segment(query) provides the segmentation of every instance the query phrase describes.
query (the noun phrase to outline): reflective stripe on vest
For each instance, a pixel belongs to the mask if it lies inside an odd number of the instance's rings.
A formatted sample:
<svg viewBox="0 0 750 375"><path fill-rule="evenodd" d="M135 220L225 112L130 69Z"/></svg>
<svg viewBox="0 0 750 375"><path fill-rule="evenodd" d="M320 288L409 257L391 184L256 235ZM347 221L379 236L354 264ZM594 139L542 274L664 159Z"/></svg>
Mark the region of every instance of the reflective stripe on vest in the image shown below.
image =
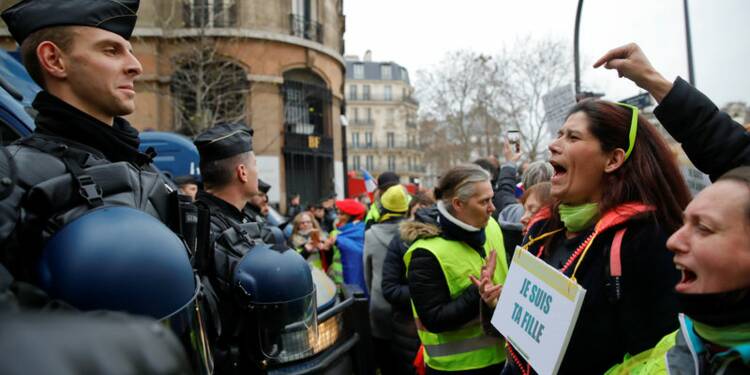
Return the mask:
<svg viewBox="0 0 750 375"><path fill-rule="evenodd" d="M462 326L452 331L437 333L430 332L420 325L418 332L421 341L425 348L424 356L425 362L430 368L446 371L458 371L484 368L504 361L505 355L502 339L485 336L478 315ZM434 254L442 269L452 298L458 298L471 284L468 275L479 276L485 261L476 251L462 242L445 240L441 236L428 239L418 240L412 245L404 256L404 261L408 269L413 251L419 247ZM487 239L484 247L486 252L494 249L497 253L497 264L493 278L494 283L499 284L504 283L508 269L500 226L491 218L485 230ZM419 317L412 303L412 309L415 317L419 322Z"/></svg>
<svg viewBox="0 0 750 375"><path fill-rule="evenodd" d="M433 345L423 345L428 354L432 357L448 356L451 355L474 351L487 347L496 346L502 346L502 340L498 338L485 335L460 341Z"/></svg>

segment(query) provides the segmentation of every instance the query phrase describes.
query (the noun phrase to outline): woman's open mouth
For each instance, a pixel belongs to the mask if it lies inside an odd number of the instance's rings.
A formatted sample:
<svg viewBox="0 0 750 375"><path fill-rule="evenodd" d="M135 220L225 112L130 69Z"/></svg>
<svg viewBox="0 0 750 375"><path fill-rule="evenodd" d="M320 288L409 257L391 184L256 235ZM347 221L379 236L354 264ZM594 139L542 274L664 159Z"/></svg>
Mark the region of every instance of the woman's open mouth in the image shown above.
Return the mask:
<svg viewBox="0 0 750 375"><path fill-rule="evenodd" d="M567 173L567 169L561 165L556 162L552 161L550 161L550 163L554 169L554 173L552 177L552 182L556 182L555 181L560 179L561 178Z"/></svg>
<svg viewBox="0 0 750 375"><path fill-rule="evenodd" d="M675 287L676 292L687 292L697 280L697 274L693 271L684 266L679 264L675 264L675 266L681 273L681 279Z"/></svg>

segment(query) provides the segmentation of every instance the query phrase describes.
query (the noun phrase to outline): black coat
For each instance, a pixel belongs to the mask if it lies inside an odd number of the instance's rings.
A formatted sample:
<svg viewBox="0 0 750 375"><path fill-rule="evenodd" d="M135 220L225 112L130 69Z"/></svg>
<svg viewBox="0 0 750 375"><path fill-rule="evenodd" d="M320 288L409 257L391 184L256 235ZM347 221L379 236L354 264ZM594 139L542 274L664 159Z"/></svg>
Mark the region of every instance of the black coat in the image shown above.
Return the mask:
<svg viewBox="0 0 750 375"><path fill-rule="evenodd" d="M437 333L455 330L470 321L478 317L481 298L476 287L472 285L456 298L451 298L450 291L446 280L439 262L432 253L424 249L414 249L408 270L408 280L411 299L423 325L428 331ZM430 222L411 222L403 224L402 235L406 232L410 233L409 239L413 242L421 238L435 237L441 234L434 220ZM426 216L434 218L438 217L437 208L432 208L423 212Z"/></svg>
<svg viewBox="0 0 750 375"><path fill-rule="evenodd" d="M672 253L665 248L668 235L650 216L634 218L617 227L605 231L597 236L581 264L576 276L578 283L586 289L586 295L575 327L558 374L601 374L614 365L621 362L626 353L634 355L653 347L662 337L678 328L676 295L673 289L680 276L672 261ZM591 232L587 231L572 239L564 239L562 234L557 234L550 245L553 250L549 256L543 255L544 261L558 269ZM620 298L616 298L616 290L609 272L609 252L615 232L623 226L627 227L621 246L621 256L622 276L620 280ZM543 220L532 225L529 231L529 237L535 237L547 231ZM520 374L519 369L509 360L509 374ZM530 252L537 254L541 242L531 246ZM566 273L569 277L575 267L570 267Z"/></svg>
<svg viewBox="0 0 750 375"><path fill-rule="evenodd" d="M495 206L495 210L492 216L497 220L500 213L507 206L519 202L515 195L515 191L517 182L517 168L511 164L503 164L500 169L497 183L493 199L493 205Z"/></svg>
<svg viewBox="0 0 750 375"><path fill-rule="evenodd" d="M733 168L745 165L750 165L750 134L739 124L734 121L725 113L720 111L711 100L678 76L673 87L654 112L661 123L676 140L681 143L686 154L697 168L710 176L714 181L724 173Z"/></svg>

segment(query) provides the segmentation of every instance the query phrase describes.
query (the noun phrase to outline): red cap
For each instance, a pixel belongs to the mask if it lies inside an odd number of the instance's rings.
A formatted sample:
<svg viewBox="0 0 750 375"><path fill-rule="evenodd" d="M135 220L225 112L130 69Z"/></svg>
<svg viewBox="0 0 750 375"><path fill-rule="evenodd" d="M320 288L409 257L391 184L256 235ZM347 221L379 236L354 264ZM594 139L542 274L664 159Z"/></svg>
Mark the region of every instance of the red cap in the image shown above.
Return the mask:
<svg viewBox="0 0 750 375"><path fill-rule="evenodd" d="M354 199L345 199L343 200L337 200L335 203L336 207L343 213L356 218L360 220L366 211L366 207L358 201Z"/></svg>

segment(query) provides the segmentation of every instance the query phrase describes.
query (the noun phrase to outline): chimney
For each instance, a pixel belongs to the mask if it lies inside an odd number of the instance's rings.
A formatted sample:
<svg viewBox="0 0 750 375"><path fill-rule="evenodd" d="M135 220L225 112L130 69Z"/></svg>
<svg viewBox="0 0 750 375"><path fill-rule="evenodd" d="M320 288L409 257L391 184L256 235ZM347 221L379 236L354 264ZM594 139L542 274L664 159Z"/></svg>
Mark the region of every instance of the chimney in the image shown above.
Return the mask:
<svg viewBox="0 0 750 375"><path fill-rule="evenodd" d="M367 50L365 53L363 60L366 62L371 62L372 60L372 52L371 50Z"/></svg>

